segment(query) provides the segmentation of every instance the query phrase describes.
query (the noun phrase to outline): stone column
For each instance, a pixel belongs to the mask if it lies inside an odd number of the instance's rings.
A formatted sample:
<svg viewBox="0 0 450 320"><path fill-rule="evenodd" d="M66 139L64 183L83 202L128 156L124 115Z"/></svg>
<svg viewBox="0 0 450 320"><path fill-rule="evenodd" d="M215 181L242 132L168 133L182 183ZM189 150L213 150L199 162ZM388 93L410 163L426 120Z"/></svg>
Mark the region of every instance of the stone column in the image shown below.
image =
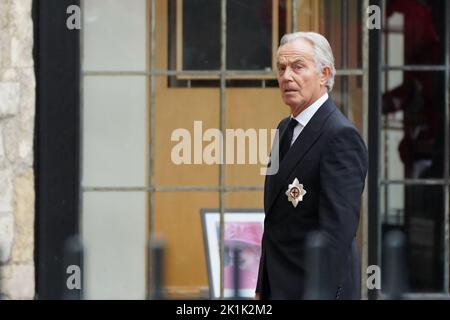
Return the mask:
<svg viewBox="0 0 450 320"><path fill-rule="evenodd" d="M31 16L32 0L0 0L0 287L1 298L12 299L33 299L35 294L34 257L34 204L35 200L33 162L33 139L35 108L35 83L34 66L32 53L33 45L33 25Z"/></svg>

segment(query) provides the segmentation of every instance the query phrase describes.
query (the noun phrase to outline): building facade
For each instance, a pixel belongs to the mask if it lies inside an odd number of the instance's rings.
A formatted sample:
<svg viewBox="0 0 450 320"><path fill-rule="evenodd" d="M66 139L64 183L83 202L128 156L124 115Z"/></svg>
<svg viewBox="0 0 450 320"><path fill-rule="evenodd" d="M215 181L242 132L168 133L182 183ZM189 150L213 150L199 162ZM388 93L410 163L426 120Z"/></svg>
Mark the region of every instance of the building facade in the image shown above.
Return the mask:
<svg viewBox="0 0 450 320"><path fill-rule="evenodd" d="M33 42L33 23L31 19L31 1L2 1L0 3L0 143L0 274L1 296L10 299L30 299L34 297L35 291L34 227L35 212L34 171L33 166L34 152L33 148L35 105L35 86L34 63L32 54Z"/></svg>

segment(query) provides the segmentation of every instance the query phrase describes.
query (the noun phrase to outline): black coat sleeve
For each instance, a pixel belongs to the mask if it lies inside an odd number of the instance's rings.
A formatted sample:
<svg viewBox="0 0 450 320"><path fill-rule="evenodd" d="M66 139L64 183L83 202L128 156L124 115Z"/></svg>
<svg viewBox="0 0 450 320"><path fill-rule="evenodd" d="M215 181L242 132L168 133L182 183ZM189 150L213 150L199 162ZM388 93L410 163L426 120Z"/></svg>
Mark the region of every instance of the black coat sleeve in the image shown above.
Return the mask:
<svg viewBox="0 0 450 320"><path fill-rule="evenodd" d="M261 246L262 249L261 254L258 273L257 283L255 292L257 293L261 293L262 292L263 272L265 255L264 248L264 243L262 243ZM283 123L287 121L290 117L288 117L281 120L276 129L279 130L278 138L281 134L280 129ZM273 144L278 143L280 143L277 141L273 141ZM269 165L270 167L270 163L269 161Z"/></svg>
<svg viewBox="0 0 450 320"><path fill-rule="evenodd" d="M336 131L325 149L320 162L320 184L319 207L319 229L326 242L329 261L328 267L330 286L330 294L334 295L334 290L341 285L343 279L348 273L349 263L348 258L352 242L356 235L359 223L361 200L361 195L363 191L367 170L367 149L357 130L353 127L343 127Z"/></svg>

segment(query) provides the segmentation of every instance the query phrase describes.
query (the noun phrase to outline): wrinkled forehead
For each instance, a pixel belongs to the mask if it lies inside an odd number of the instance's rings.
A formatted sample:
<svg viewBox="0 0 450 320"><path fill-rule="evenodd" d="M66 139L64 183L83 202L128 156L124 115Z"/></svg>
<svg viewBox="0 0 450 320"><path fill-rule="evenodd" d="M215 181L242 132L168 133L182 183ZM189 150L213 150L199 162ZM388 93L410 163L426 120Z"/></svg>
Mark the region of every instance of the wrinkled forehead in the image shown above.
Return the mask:
<svg viewBox="0 0 450 320"><path fill-rule="evenodd" d="M310 42L304 39L299 39L294 41L286 43L278 49L277 54L277 62L282 63L290 63L298 61L313 61L314 53L313 47Z"/></svg>

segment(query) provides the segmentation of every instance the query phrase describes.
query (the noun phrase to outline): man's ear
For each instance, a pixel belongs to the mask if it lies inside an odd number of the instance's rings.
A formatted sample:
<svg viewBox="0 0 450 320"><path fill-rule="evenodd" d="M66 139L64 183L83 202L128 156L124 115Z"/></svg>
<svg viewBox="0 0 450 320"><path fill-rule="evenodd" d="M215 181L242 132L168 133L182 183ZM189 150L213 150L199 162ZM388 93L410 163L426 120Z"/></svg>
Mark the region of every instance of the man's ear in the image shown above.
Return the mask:
<svg viewBox="0 0 450 320"><path fill-rule="evenodd" d="M326 86L327 81L328 79L331 75L331 71L330 67L326 66L325 65L322 69L321 73L320 82L322 86Z"/></svg>

